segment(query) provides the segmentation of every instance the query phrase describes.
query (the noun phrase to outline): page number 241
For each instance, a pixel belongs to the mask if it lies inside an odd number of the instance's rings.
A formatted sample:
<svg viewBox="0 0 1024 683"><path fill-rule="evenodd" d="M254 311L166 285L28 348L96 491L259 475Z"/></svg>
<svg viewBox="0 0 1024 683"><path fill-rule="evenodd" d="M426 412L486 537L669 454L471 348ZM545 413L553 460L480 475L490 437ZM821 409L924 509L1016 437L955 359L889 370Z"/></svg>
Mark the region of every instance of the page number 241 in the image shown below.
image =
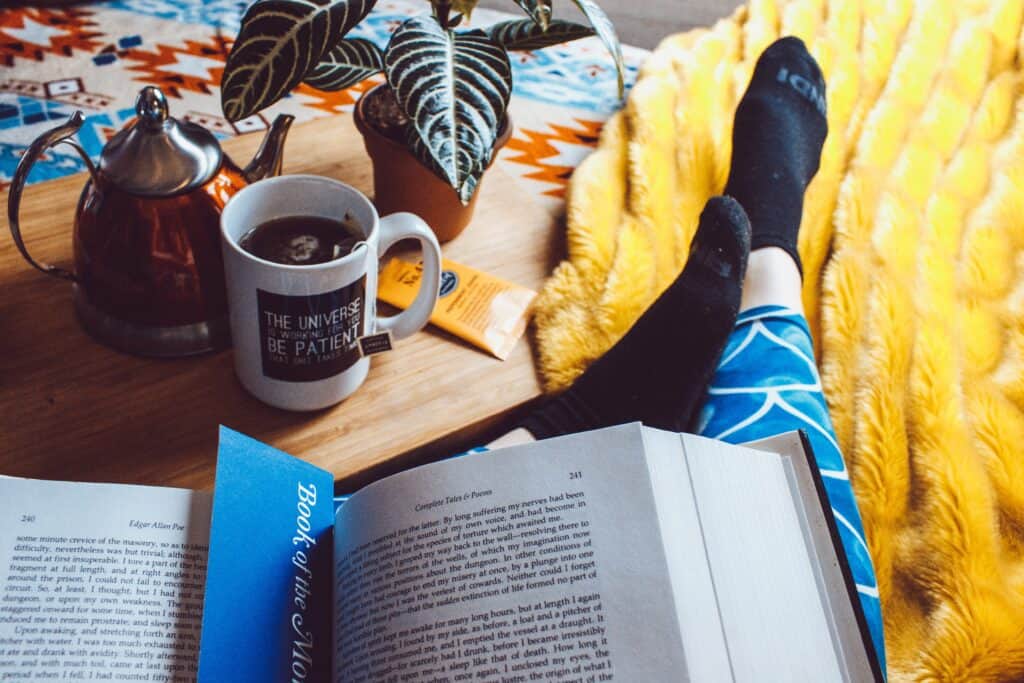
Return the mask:
<svg viewBox="0 0 1024 683"><path fill-rule="evenodd" d="M582 479L583 475L582 471L569 471L569 479L572 480Z"/></svg>

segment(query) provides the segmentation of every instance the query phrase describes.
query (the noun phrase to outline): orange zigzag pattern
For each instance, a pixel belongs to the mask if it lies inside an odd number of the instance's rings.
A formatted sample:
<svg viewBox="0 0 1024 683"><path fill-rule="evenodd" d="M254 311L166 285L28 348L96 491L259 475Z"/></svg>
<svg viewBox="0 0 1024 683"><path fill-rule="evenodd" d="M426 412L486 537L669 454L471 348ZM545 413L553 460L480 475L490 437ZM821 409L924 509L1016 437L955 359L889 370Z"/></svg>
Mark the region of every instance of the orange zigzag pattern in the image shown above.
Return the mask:
<svg viewBox="0 0 1024 683"><path fill-rule="evenodd" d="M66 57L70 57L75 50L92 51L103 44L99 39L103 33L95 29L97 24L92 18L93 12L81 9L73 9L56 10L26 7L26 8L3 9L0 13L0 64L13 68L16 57L42 62L47 54ZM39 45L18 39L14 33L7 33L4 29L24 29L28 21L61 31L61 33L50 36L48 45Z"/></svg>
<svg viewBox="0 0 1024 683"><path fill-rule="evenodd" d="M544 160L561 155L561 151L551 143L560 142L592 148L596 146L603 122L585 120L577 118L573 120L579 127L571 127L548 123L548 130L544 131L522 129L508 142L507 149L519 153L508 157L504 160L530 166L538 169L523 175L525 177L558 186L544 191L545 195L557 198L564 198L566 186L575 166L550 164Z"/></svg>
<svg viewBox="0 0 1024 683"><path fill-rule="evenodd" d="M144 82L159 86L166 95L181 99L181 90L209 95L218 86L223 72L223 66L210 66L207 78L167 71L162 68L177 64L179 55L189 55L224 62L229 51L231 42L218 36L213 36L206 42L186 40L184 46L176 45L155 44L155 53L141 47L127 50L121 55L127 70L144 74L132 80Z"/></svg>

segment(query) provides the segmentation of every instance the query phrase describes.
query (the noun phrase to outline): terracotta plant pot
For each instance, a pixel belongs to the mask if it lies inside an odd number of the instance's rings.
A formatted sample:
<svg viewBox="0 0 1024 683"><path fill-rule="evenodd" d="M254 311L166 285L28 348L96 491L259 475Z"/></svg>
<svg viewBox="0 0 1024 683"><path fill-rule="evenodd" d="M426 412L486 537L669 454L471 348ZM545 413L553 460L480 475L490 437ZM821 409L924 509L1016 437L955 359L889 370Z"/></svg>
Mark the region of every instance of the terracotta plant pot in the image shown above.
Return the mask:
<svg viewBox="0 0 1024 683"><path fill-rule="evenodd" d="M387 86L382 84L362 95L356 105L354 118L356 126L363 136L366 149L373 163L374 191L374 202L381 215L404 211L418 215L430 226L440 242L447 242L458 236L470 222L480 190L479 186L467 206L463 205L449 184L437 176L410 153L405 145L383 134L367 120L364 110L365 99L378 88ZM511 138L512 124L507 120L496 142L492 163L498 152Z"/></svg>

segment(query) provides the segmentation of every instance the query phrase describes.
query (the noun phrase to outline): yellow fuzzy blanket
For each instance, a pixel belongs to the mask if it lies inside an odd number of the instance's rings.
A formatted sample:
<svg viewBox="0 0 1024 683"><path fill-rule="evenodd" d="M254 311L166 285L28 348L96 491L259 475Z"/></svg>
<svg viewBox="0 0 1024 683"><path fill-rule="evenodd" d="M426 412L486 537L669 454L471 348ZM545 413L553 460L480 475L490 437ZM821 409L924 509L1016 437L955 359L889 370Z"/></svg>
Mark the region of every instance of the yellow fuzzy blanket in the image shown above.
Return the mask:
<svg viewBox="0 0 1024 683"><path fill-rule="evenodd" d="M799 243L805 269L805 305L814 333L827 397L864 520L882 595L890 680L953 681L1024 680L1024 83L1023 0L755 0L716 26L667 38L646 64L625 108L606 124L598 150L577 169L568 191L568 259L556 269L539 298L536 317L539 357L548 390L563 388L621 335L682 267L700 209L708 197L722 191L728 170L732 116L758 54L775 38L792 33L805 40L827 76L829 130L820 171L808 191Z"/></svg>

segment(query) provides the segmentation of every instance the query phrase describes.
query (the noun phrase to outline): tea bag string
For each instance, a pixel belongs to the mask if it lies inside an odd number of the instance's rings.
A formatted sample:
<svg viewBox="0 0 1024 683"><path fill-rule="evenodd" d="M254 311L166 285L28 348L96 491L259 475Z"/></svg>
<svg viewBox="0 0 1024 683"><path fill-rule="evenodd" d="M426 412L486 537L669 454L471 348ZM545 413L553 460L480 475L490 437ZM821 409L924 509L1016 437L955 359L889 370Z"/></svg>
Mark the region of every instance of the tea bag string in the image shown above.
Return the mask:
<svg viewBox="0 0 1024 683"><path fill-rule="evenodd" d="M369 252L367 256L368 260L368 263L372 264L376 261L378 256L373 247L366 239L360 240L354 244L350 253L355 253L359 248L364 248ZM373 265L368 267L374 267Z"/></svg>
<svg viewBox="0 0 1024 683"><path fill-rule="evenodd" d="M347 254L345 256L354 254L359 247L365 247L370 250L370 244L364 239L359 241L352 245ZM339 248L336 244L335 249L335 258L338 258L338 250Z"/></svg>

